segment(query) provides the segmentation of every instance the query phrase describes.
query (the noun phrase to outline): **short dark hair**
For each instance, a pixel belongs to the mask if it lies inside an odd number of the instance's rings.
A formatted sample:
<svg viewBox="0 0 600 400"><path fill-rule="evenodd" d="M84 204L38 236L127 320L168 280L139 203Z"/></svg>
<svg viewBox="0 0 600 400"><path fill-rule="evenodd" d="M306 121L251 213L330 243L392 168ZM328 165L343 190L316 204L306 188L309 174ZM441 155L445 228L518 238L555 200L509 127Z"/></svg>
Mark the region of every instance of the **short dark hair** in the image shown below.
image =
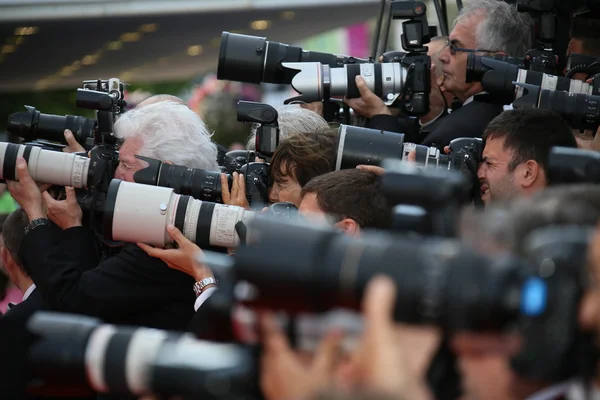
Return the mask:
<svg viewBox="0 0 600 400"><path fill-rule="evenodd" d="M600 19L596 17L596 18L578 17L572 18L571 33L571 38L581 40L583 49L583 54L586 55L600 57L600 39L598 36L598 31L600 31Z"/></svg>
<svg viewBox="0 0 600 400"><path fill-rule="evenodd" d="M25 229L29 222L28 215L20 208L10 213L10 214L6 219L2 227L2 236L4 243L4 247L6 247L16 264L28 275L29 275L25 269L21 259L19 256L19 252L25 233Z"/></svg>
<svg viewBox="0 0 600 400"><path fill-rule="evenodd" d="M529 160L534 160L546 171L549 153L552 147L559 146L576 148L577 144L570 127L559 115L551 111L537 108L504 111L490 122L483 135L484 140L505 138L504 149L512 149L515 153L509 165L509 171L513 170L520 164Z"/></svg>
<svg viewBox="0 0 600 400"><path fill-rule="evenodd" d="M337 130L328 129L320 131L308 133L297 133L289 136L280 142L271 160L271 172L273 179L277 182L288 176L295 178L302 187L315 177L335 170L336 154Z"/></svg>
<svg viewBox="0 0 600 400"><path fill-rule="evenodd" d="M341 218L349 218L354 220L363 228L379 228L383 229L391 227L392 211L384 195L381 181L375 173L356 169L349 169L329 173L316 177L303 187L302 197L309 193L315 193L318 205L323 212Z"/></svg>

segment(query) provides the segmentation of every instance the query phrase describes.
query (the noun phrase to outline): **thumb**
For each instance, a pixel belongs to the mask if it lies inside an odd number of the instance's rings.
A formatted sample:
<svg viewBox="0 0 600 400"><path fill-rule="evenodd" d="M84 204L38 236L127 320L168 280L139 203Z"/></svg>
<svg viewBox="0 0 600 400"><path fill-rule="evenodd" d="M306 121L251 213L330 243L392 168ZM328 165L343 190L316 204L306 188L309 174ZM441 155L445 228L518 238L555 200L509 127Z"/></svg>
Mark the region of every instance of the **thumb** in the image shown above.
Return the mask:
<svg viewBox="0 0 600 400"><path fill-rule="evenodd" d="M75 139L72 133L69 129L66 129L64 132L64 136L68 145L70 146L74 146L78 145L78 143Z"/></svg>
<svg viewBox="0 0 600 400"><path fill-rule="evenodd" d="M380 328L384 328L392 324L394 312L396 295L396 288L394 282L389 278L385 276L377 276L368 283L363 301L363 307L366 325L376 329Z"/></svg>
<svg viewBox="0 0 600 400"><path fill-rule="evenodd" d="M72 187L65 187L66 195L66 199L68 203L77 202L75 191L76 190Z"/></svg>
<svg viewBox="0 0 600 400"><path fill-rule="evenodd" d="M45 190L42 194L43 199L47 206L51 205L49 204L55 204L53 203L58 202L46 191Z"/></svg>
<svg viewBox="0 0 600 400"><path fill-rule="evenodd" d="M364 98L372 96L373 94L369 88L365 80L362 76L358 75L355 78L356 86L362 98L364 99Z"/></svg>
<svg viewBox="0 0 600 400"><path fill-rule="evenodd" d="M33 180L30 175L28 170L26 161L22 157L18 157L20 158L17 158L17 177L18 181L25 183Z"/></svg>
<svg viewBox="0 0 600 400"><path fill-rule="evenodd" d="M186 244L191 242L182 234L180 230L173 225L169 224L167 227L167 231L173 240L177 243L180 248Z"/></svg>

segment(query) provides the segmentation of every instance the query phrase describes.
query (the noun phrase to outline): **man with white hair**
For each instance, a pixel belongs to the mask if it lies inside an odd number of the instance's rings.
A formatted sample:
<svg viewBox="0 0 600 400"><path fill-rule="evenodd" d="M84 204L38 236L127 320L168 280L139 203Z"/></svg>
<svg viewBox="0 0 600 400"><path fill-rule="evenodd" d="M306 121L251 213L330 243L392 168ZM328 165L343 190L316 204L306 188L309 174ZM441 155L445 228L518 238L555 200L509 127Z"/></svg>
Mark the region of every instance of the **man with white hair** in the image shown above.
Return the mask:
<svg viewBox="0 0 600 400"><path fill-rule="evenodd" d="M133 174L146 166L144 161L136 159L136 155L152 158L178 165L212 171L218 170L216 144L210 140L211 134L206 125L198 115L185 106L171 101L163 101L139 107L123 114L115 124L115 135L119 138L124 140L119 149L119 166L116 171L114 178L133 182Z"/></svg>
<svg viewBox="0 0 600 400"><path fill-rule="evenodd" d="M67 201L56 201L41 193L29 175L24 160L18 159L19 182L7 183L12 195L25 211L30 222L21 247L20 255L36 286L55 310L96 316L107 322L146 326L164 329L184 330L195 311L190 305L194 299L194 280L185 274L171 269L163 262L149 256L134 244L126 244L117 255L102 260L94 233L90 228L81 226L81 213L72 188L67 188ZM120 153L120 163L114 178L131 181L134 173L145 166L135 155L151 157L192 168L216 169L217 150L203 121L188 107L169 100L136 108L123 115L115 125L115 135L123 140ZM58 230L50 223L49 218L63 230Z"/></svg>

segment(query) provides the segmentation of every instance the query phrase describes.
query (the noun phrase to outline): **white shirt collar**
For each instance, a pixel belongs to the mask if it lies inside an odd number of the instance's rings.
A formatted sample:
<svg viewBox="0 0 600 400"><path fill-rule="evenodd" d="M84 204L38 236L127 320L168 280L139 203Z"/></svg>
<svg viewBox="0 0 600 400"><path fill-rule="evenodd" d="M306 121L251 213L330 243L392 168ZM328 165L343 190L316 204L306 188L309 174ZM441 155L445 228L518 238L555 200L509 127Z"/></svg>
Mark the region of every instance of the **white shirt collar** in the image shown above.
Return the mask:
<svg viewBox="0 0 600 400"><path fill-rule="evenodd" d="M474 102L474 96L472 96L470 97L463 102L463 106L464 106L472 102L473 100Z"/></svg>
<svg viewBox="0 0 600 400"><path fill-rule="evenodd" d="M548 387L537 392L526 398L525 400L553 400L567 393L570 387L573 383L573 381L567 381Z"/></svg>
<svg viewBox="0 0 600 400"><path fill-rule="evenodd" d="M445 110L443 108L440 113L434 118L431 120L425 123L421 123L419 119L419 123L421 127L422 128L423 128L431 124L437 120L443 115Z"/></svg>
<svg viewBox="0 0 600 400"><path fill-rule="evenodd" d="M35 290L36 286L35 284L32 284L25 292L23 296L22 302L23 301L25 301L31 294L34 290Z"/></svg>

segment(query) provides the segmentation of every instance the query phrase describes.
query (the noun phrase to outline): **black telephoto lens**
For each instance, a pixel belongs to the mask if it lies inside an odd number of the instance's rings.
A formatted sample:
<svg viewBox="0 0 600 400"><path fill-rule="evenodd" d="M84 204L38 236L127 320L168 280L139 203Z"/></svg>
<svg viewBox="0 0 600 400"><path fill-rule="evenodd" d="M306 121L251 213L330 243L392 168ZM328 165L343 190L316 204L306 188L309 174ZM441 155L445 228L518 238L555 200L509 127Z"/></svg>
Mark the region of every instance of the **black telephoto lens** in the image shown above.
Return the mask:
<svg viewBox="0 0 600 400"><path fill-rule="evenodd" d="M23 138L28 141L33 141L39 139L62 143L66 143L63 132L67 129L70 129L78 143L85 146L87 138L93 138L96 126L96 120L78 116L67 115L61 116L41 113L31 106L25 106L27 110L9 115L7 128L8 132Z"/></svg>
<svg viewBox="0 0 600 400"><path fill-rule="evenodd" d="M561 91L541 90L538 108L554 111L567 121L570 126L574 129L586 130L587 129L595 131L600 125L600 96L570 93Z"/></svg>
<svg viewBox="0 0 600 400"><path fill-rule="evenodd" d="M134 182L144 184L171 188L178 194L190 196L198 200L218 203L222 203L222 197L220 172L216 171L208 171L163 163L158 160L148 158L140 156L135 156L150 165L134 174Z"/></svg>
<svg viewBox="0 0 600 400"><path fill-rule="evenodd" d="M336 161L336 170L346 169L350 169L362 164L367 165L376 165L380 166L385 159L395 159L402 160L404 152L404 135L399 133L390 132L347 125L341 125L338 131L338 141Z"/></svg>
<svg viewBox="0 0 600 400"><path fill-rule="evenodd" d="M496 257L492 259L471 252L461 247L457 241L437 239L417 240L388 235L370 234L356 239L333 231L306 225L287 223L264 217L256 217L250 225L256 239L251 245L238 248L234 267L236 278L250 282L259 289L260 297L256 302L257 306L275 307L292 312L319 312L338 307L359 309L366 285L373 277L381 274L389 276L396 283L398 296L395 307L395 320L406 323L435 325L453 331L468 330L473 331L502 329L517 320L524 297L523 292L527 278L523 272L527 270L522 262L512 258ZM285 258L285 268L282 268L281 260ZM532 312L540 312L539 307Z"/></svg>

